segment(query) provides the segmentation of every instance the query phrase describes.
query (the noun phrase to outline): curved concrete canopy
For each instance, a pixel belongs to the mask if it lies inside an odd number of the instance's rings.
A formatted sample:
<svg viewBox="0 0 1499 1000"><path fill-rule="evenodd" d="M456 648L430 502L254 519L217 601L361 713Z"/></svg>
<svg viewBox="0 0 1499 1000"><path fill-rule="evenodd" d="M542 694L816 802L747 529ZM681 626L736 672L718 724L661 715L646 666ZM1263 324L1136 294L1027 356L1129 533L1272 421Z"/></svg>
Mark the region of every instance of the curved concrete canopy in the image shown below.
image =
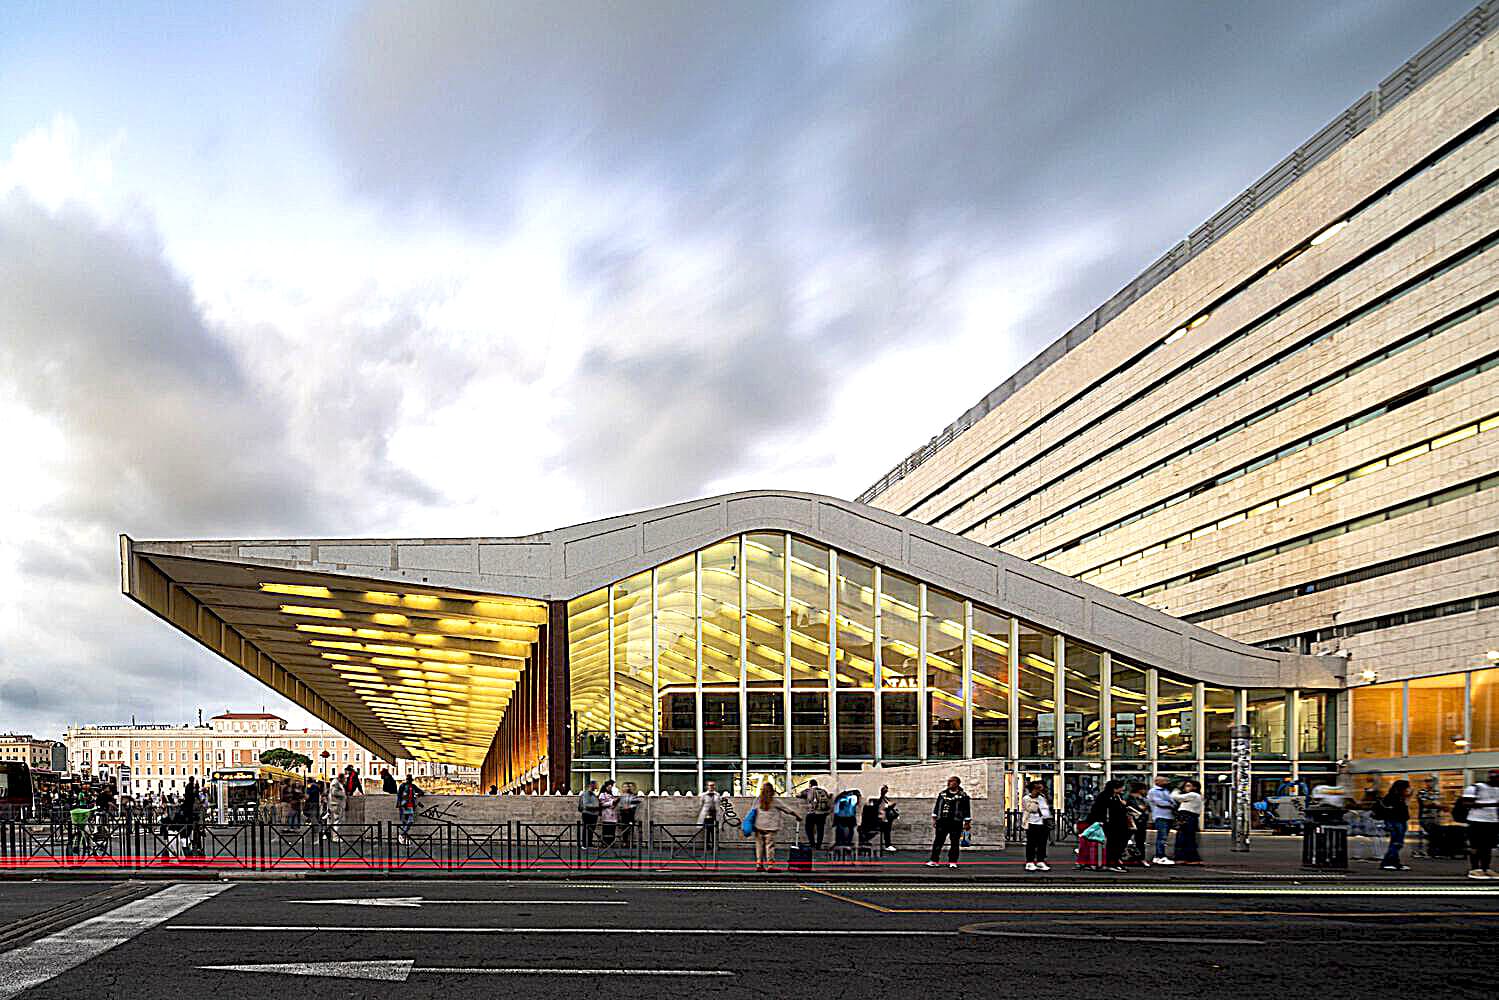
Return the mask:
<svg viewBox="0 0 1499 1000"><path fill-rule="evenodd" d="M1088 584L911 519L834 497L787 491L749 491L696 500L519 537L360 540L348 539L137 541L121 536L125 592L140 601L135 570L138 560L147 560L172 580L175 561L189 560L270 571L293 571L298 579L316 573L433 592L452 591L549 601L568 600L745 531L786 531L854 555L1177 676L1214 684L1245 687L1340 688L1345 660L1269 651L1234 641Z"/></svg>

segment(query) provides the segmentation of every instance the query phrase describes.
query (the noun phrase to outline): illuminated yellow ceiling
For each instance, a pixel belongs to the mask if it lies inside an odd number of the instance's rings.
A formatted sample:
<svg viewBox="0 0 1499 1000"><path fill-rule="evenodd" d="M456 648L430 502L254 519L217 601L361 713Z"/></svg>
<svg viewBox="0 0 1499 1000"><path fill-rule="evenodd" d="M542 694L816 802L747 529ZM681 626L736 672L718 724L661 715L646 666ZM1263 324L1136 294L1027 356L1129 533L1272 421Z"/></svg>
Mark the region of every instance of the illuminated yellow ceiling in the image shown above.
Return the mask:
<svg viewBox="0 0 1499 1000"><path fill-rule="evenodd" d="M531 599L431 590L364 589L357 579L165 558L152 559L176 584L380 744L410 758L473 766L482 764L524 671L529 668L547 612L545 603Z"/></svg>

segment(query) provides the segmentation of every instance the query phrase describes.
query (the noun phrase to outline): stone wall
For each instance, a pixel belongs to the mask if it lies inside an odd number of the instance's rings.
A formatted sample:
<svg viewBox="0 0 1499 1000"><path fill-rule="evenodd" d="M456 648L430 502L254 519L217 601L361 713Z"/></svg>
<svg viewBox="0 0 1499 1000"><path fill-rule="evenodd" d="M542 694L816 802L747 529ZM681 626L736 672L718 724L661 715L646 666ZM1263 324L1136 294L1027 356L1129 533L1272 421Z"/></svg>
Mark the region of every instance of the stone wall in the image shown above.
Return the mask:
<svg viewBox="0 0 1499 1000"><path fill-rule="evenodd" d="M885 768L871 767L862 771L818 776L819 785L834 792L857 787L865 796L877 794L882 785L887 785L900 814L891 835L898 847L929 846L931 839L931 803L950 775L959 775L972 800L974 845L987 847L1004 846L1003 762L983 759ZM577 795L505 795L427 795L422 801L423 811L436 806L444 820L467 824L504 824L512 821L545 824L577 821ZM696 822L700 803L695 795L646 795L638 819L640 823L691 824ZM351 799L345 816L349 823L394 821L398 820L394 796L376 792ZM751 797L733 796L736 815L743 817L754 802ZM788 802L800 815L805 815L805 804L793 799ZM786 828L781 839L790 841L790 828ZM728 844L737 843L736 837L725 837Z"/></svg>

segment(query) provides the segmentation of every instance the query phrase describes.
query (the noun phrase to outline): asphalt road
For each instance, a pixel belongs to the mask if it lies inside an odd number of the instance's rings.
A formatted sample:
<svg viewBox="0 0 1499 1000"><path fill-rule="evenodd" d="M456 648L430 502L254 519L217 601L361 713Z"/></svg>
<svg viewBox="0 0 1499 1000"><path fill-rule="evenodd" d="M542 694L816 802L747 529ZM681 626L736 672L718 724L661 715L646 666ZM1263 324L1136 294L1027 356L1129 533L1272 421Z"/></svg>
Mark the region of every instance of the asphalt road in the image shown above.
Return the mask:
<svg viewBox="0 0 1499 1000"><path fill-rule="evenodd" d="M121 905L106 899L100 915L0 953L0 1000L23 993L26 998L126 997L177 998L409 996L553 996L567 990L651 997L845 997L1001 996L1093 997L1140 993L1139 984L1166 975L1169 995L1239 996L1268 991L1350 998L1440 986L1447 996L1492 998L1494 985L1447 971L1493 969L1494 941L1499 940L1499 885L1438 881L1389 885L1267 883L1119 885L1053 884L970 885L726 880L698 881L676 877L658 882L495 880L254 881L158 884L150 894ZM0 884L0 895L15 913L67 891L84 894L108 888L99 882Z"/></svg>

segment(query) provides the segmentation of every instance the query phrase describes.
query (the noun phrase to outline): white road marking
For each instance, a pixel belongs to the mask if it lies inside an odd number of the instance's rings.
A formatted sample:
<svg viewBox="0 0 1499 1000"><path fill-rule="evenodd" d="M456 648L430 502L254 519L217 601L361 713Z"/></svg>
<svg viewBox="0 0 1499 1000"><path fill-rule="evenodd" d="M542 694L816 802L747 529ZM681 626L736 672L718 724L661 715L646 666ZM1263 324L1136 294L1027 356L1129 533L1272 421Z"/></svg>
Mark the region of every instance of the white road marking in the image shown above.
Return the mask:
<svg viewBox="0 0 1499 1000"><path fill-rule="evenodd" d="M371 960L367 961L343 961L265 964L212 965L198 966L201 970L300 976L309 976L382 981L405 982L412 970L415 960Z"/></svg>
<svg viewBox="0 0 1499 1000"><path fill-rule="evenodd" d="M165 929L176 931L223 932L425 934L489 934L493 935L558 934L580 935L585 934L714 936L951 936L957 931L929 930L786 928L651 928L511 927L389 926L283 925L212 925L172 924Z"/></svg>
<svg viewBox="0 0 1499 1000"><path fill-rule="evenodd" d="M584 905L589 906L628 905L627 901L617 900L606 901L587 899L560 900L496 899L460 900L431 899L417 897L387 897L287 900L295 905L337 905L402 908L418 908L435 905Z"/></svg>
<svg viewBox="0 0 1499 1000"><path fill-rule="evenodd" d="M170 886L143 899L133 901L21 947L0 954L0 1000L6 1000L31 987L43 983L92 959L232 887L224 884L187 883Z"/></svg>
<svg viewBox="0 0 1499 1000"><path fill-rule="evenodd" d="M412 975L494 975L527 976L539 975L588 976L730 977L736 974L726 970L702 969L661 969L645 968L611 969L514 967L505 968L415 967L414 960L371 960L367 961L349 961L198 966L201 970L405 982Z"/></svg>

